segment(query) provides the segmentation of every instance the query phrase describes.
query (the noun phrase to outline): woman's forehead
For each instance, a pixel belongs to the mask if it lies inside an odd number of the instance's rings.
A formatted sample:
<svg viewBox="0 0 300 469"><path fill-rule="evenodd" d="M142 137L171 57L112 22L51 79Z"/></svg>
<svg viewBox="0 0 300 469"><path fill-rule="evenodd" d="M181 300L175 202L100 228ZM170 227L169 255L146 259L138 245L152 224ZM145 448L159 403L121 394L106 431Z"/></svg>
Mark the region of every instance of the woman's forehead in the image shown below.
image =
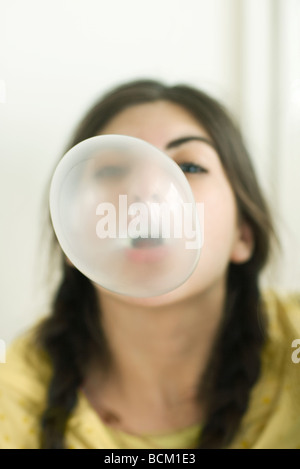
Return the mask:
<svg viewBox="0 0 300 469"><path fill-rule="evenodd" d="M137 104L123 110L113 117L100 132L100 134L120 134L133 136L148 141L156 146L164 148L172 141L181 138L193 135L205 138L209 138L208 134L205 129L196 119L191 113L182 106L168 101L156 101L156 102Z"/></svg>

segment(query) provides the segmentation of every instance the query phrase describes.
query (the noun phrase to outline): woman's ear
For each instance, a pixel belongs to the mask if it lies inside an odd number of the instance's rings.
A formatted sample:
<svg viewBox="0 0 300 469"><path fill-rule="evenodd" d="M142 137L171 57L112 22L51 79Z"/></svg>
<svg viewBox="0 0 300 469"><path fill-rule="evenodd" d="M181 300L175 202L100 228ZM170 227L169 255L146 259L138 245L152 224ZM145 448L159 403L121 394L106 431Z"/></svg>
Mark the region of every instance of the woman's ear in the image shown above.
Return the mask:
<svg viewBox="0 0 300 469"><path fill-rule="evenodd" d="M239 264L246 262L251 258L254 248L254 237L253 232L249 224L242 220L237 228L237 234L236 238L231 255L230 261L234 263Z"/></svg>

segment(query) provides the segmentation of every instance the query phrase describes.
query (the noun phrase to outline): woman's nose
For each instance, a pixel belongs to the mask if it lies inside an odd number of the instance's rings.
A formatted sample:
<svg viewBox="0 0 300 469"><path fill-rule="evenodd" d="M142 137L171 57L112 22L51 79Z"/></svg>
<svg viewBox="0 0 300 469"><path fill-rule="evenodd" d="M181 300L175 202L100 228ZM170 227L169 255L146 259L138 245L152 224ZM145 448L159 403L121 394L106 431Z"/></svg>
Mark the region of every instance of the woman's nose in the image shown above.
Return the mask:
<svg viewBox="0 0 300 469"><path fill-rule="evenodd" d="M146 167L137 169L132 171L132 174L128 183L128 197L131 203L138 202L142 202L146 203L153 202L161 202L163 198L163 195L166 190L166 183L167 179L165 174L161 169L151 165Z"/></svg>

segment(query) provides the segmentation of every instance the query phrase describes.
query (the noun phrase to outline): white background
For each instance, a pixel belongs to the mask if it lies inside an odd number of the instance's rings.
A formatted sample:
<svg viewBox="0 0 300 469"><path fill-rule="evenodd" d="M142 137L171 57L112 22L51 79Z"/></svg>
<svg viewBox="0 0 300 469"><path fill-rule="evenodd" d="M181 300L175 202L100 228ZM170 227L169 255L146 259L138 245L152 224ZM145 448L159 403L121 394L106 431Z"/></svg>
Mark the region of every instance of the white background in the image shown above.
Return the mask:
<svg viewBox="0 0 300 469"><path fill-rule="evenodd" d="M300 189L300 9L299 0L22 0L0 0L0 268L0 339L8 342L46 312L49 295L44 277L43 260L48 241L39 244L47 213L47 185L54 166L61 155L75 126L89 106L107 89L126 80L149 77L161 79L170 84L184 82L204 89L225 103L239 121L256 166L259 178L273 210L283 243L283 256L267 282L275 282L279 288L300 290Z"/></svg>

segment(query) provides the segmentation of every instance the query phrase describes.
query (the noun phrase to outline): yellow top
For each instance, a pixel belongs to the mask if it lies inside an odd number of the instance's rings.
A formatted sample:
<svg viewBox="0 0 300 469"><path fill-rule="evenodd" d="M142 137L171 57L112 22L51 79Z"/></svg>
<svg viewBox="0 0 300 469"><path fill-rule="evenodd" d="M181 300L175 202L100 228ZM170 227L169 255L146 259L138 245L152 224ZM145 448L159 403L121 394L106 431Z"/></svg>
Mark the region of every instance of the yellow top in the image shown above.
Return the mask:
<svg viewBox="0 0 300 469"><path fill-rule="evenodd" d="M300 341L297 349L297 343L292 344L296 339L300 339L300 301L292 297L280 297L269 291L265 296L269 318L269 337L263 352L261 377L253 389L248 410L242 421L241 427L230 448L273 449L300 449L300 362ZM0 365L0 449L38 449L39 419L44 408L48 382L51 371L45 356L34 348L30 340L30 334L17 339L8 351L6 363ZM81 392L78 404L69 421L66 434L67 447L71 449L181 449L196 448L201 426L197 425L178 431L161 435L133 435L114 429L103 423Z"/></svg>

